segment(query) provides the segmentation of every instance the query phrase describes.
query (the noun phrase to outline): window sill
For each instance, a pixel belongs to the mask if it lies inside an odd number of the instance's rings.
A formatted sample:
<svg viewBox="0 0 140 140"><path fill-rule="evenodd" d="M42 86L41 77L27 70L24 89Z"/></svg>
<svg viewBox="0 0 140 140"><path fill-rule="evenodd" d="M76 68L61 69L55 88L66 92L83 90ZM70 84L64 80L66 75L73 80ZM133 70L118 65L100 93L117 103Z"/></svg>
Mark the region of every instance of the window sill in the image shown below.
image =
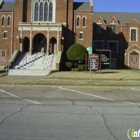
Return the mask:
<svg viewBox="0 0 140 140"><path fill-rule="evenodd" d="M138 42L138 40L134 41L129 40L129 42Z"/></svg>

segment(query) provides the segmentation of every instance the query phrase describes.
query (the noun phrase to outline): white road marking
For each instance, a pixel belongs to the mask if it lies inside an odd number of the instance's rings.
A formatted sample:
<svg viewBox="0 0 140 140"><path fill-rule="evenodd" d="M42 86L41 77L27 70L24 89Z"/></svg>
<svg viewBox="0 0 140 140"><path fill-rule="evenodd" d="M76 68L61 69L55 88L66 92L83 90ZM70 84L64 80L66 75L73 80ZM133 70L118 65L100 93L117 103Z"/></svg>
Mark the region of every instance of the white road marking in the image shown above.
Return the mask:
<svg viewBox="0 0 140 140"><path fill-rule="evenodd" d="M26 99L22 99L24 100L35 104L41 105L41 103L34 101Z"/></svg>
<svg viewBox="0 0 140 140"><path fill-rule="evenodd" d="M131 88L131 90L133 90L140 91L140 89Z"/></svg>
<svg viewBox="0 0 140 140"><path fill-rule="evenodd" d="M140 105L140 103L135 103L138 105Z"/></svg>
<svg viewBox="0 0 140 140"><path fill-rule="evenodd" d="M87 93L86 93L79 91L74 90L61 87L59 87L60 89L70 91L84 95L91 96L96 98L100 98L101 99L114 101L114 99L104 97L91 94Z"/></svg>
<svg viewBox="0 0 140 140"><path fill-rule="evenodd" d="M0 88L0 92L2 92L11 96L16 98L20 98L19 97L15 95L8 92L1 89Z"/></svg>
<svg viewBox="0 0 140 140"><path fill-rule="evenodd" d="M0 88L0 92L4 93L16 98L19 98L28 102L29 102L40 105L41 103L34 101L26 99L22 99L22 98L11 93L3 90L1 89Z"/></svg>
<svg viewBox="0 0 140 140"><path fill-rule="evenodd" d="M135 103L131 102L125 102L123 103L131 104L135 105Z"/></svg>

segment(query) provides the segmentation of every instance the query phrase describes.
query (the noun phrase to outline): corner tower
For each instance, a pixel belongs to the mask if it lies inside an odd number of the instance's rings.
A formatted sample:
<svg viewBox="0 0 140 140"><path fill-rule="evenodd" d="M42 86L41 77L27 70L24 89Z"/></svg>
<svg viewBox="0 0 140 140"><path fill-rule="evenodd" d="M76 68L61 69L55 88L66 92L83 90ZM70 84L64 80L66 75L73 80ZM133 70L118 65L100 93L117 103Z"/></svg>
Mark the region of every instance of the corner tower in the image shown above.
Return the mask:
<svg viewBox="0 0 140 140"><path fill-rule="evenodd" d="M14 39L13 37L14 43L13 49L15 50L18 49L19 51L19 35L20 37L18 29L18 24L19 22L23 22L23 1L25 0L15 0L14 5L14 37L13 35Z"/></svg>

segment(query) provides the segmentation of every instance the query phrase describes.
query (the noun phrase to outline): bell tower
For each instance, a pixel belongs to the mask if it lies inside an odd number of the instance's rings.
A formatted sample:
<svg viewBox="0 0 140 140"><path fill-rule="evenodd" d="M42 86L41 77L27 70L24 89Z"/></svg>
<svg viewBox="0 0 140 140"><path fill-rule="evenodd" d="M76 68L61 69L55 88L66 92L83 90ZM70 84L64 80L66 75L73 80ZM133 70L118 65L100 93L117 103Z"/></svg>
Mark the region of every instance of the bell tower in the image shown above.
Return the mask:
<svg viewBox="0 0 140 140"><path fill-rule="evenodd" d="M90 11L93 12L93 0L90 0Z"/></svg>
<svg viewBox="0 0 140 140"><path fill-rule="evenodd" d="M23 22L23 1L25 0L15 0L14 5L14 37L13 35L14 39L13 37L14 43L13 50L17 50L15 49L19 50L20 49L19 46L20 45L19 42L20 38L20 34L18 30L18 24L19 22Z"/></svg>

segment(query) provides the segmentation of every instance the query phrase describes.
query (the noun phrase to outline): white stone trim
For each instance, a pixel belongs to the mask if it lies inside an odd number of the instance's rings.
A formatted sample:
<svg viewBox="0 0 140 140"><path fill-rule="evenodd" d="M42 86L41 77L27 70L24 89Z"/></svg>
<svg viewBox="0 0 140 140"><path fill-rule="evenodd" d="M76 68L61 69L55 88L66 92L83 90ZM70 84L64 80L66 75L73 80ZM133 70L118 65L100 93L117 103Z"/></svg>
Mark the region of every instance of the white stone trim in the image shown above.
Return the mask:
<svg viewBox="0 0 140 140"><path fill-rule="evenodd" d="M116 24L113 19L113 22L110 23L110 25L116 25Z"/></svg>
<svg viewBox="0 0 140 140"><path fill-rule="evenodd" d="M129 46L126 51L127 51L131 48L135 46L139 48L140 48L140 46L136 45L138 44L134 44L130 46Z"/></svg>
<svg viewBox="0 0 140 140"><path fill-rule="evenodd" d="M1 17L2 20L3 17L6 18L5 14L4 16L3 14Z"/></svg>
<svg viewBox="0 0 140 140"><path fill-rule="evenodd" d="M129 30L129 42L138 42L138 27L130 27ZM136 41L132 41L131 38L131 30L134 29L136 30Z"/></svg>
<svg viewBox="0 0 140 140"><path fill-rule="evenodd" d="M32 28L32 30L33 31L44 31L48 30L48 27L25 27L18 27L18 30L29 31L31 30L31 29ZM59 31L57 30L62 31L62 27L49 27L49 31Z"/></svg>

